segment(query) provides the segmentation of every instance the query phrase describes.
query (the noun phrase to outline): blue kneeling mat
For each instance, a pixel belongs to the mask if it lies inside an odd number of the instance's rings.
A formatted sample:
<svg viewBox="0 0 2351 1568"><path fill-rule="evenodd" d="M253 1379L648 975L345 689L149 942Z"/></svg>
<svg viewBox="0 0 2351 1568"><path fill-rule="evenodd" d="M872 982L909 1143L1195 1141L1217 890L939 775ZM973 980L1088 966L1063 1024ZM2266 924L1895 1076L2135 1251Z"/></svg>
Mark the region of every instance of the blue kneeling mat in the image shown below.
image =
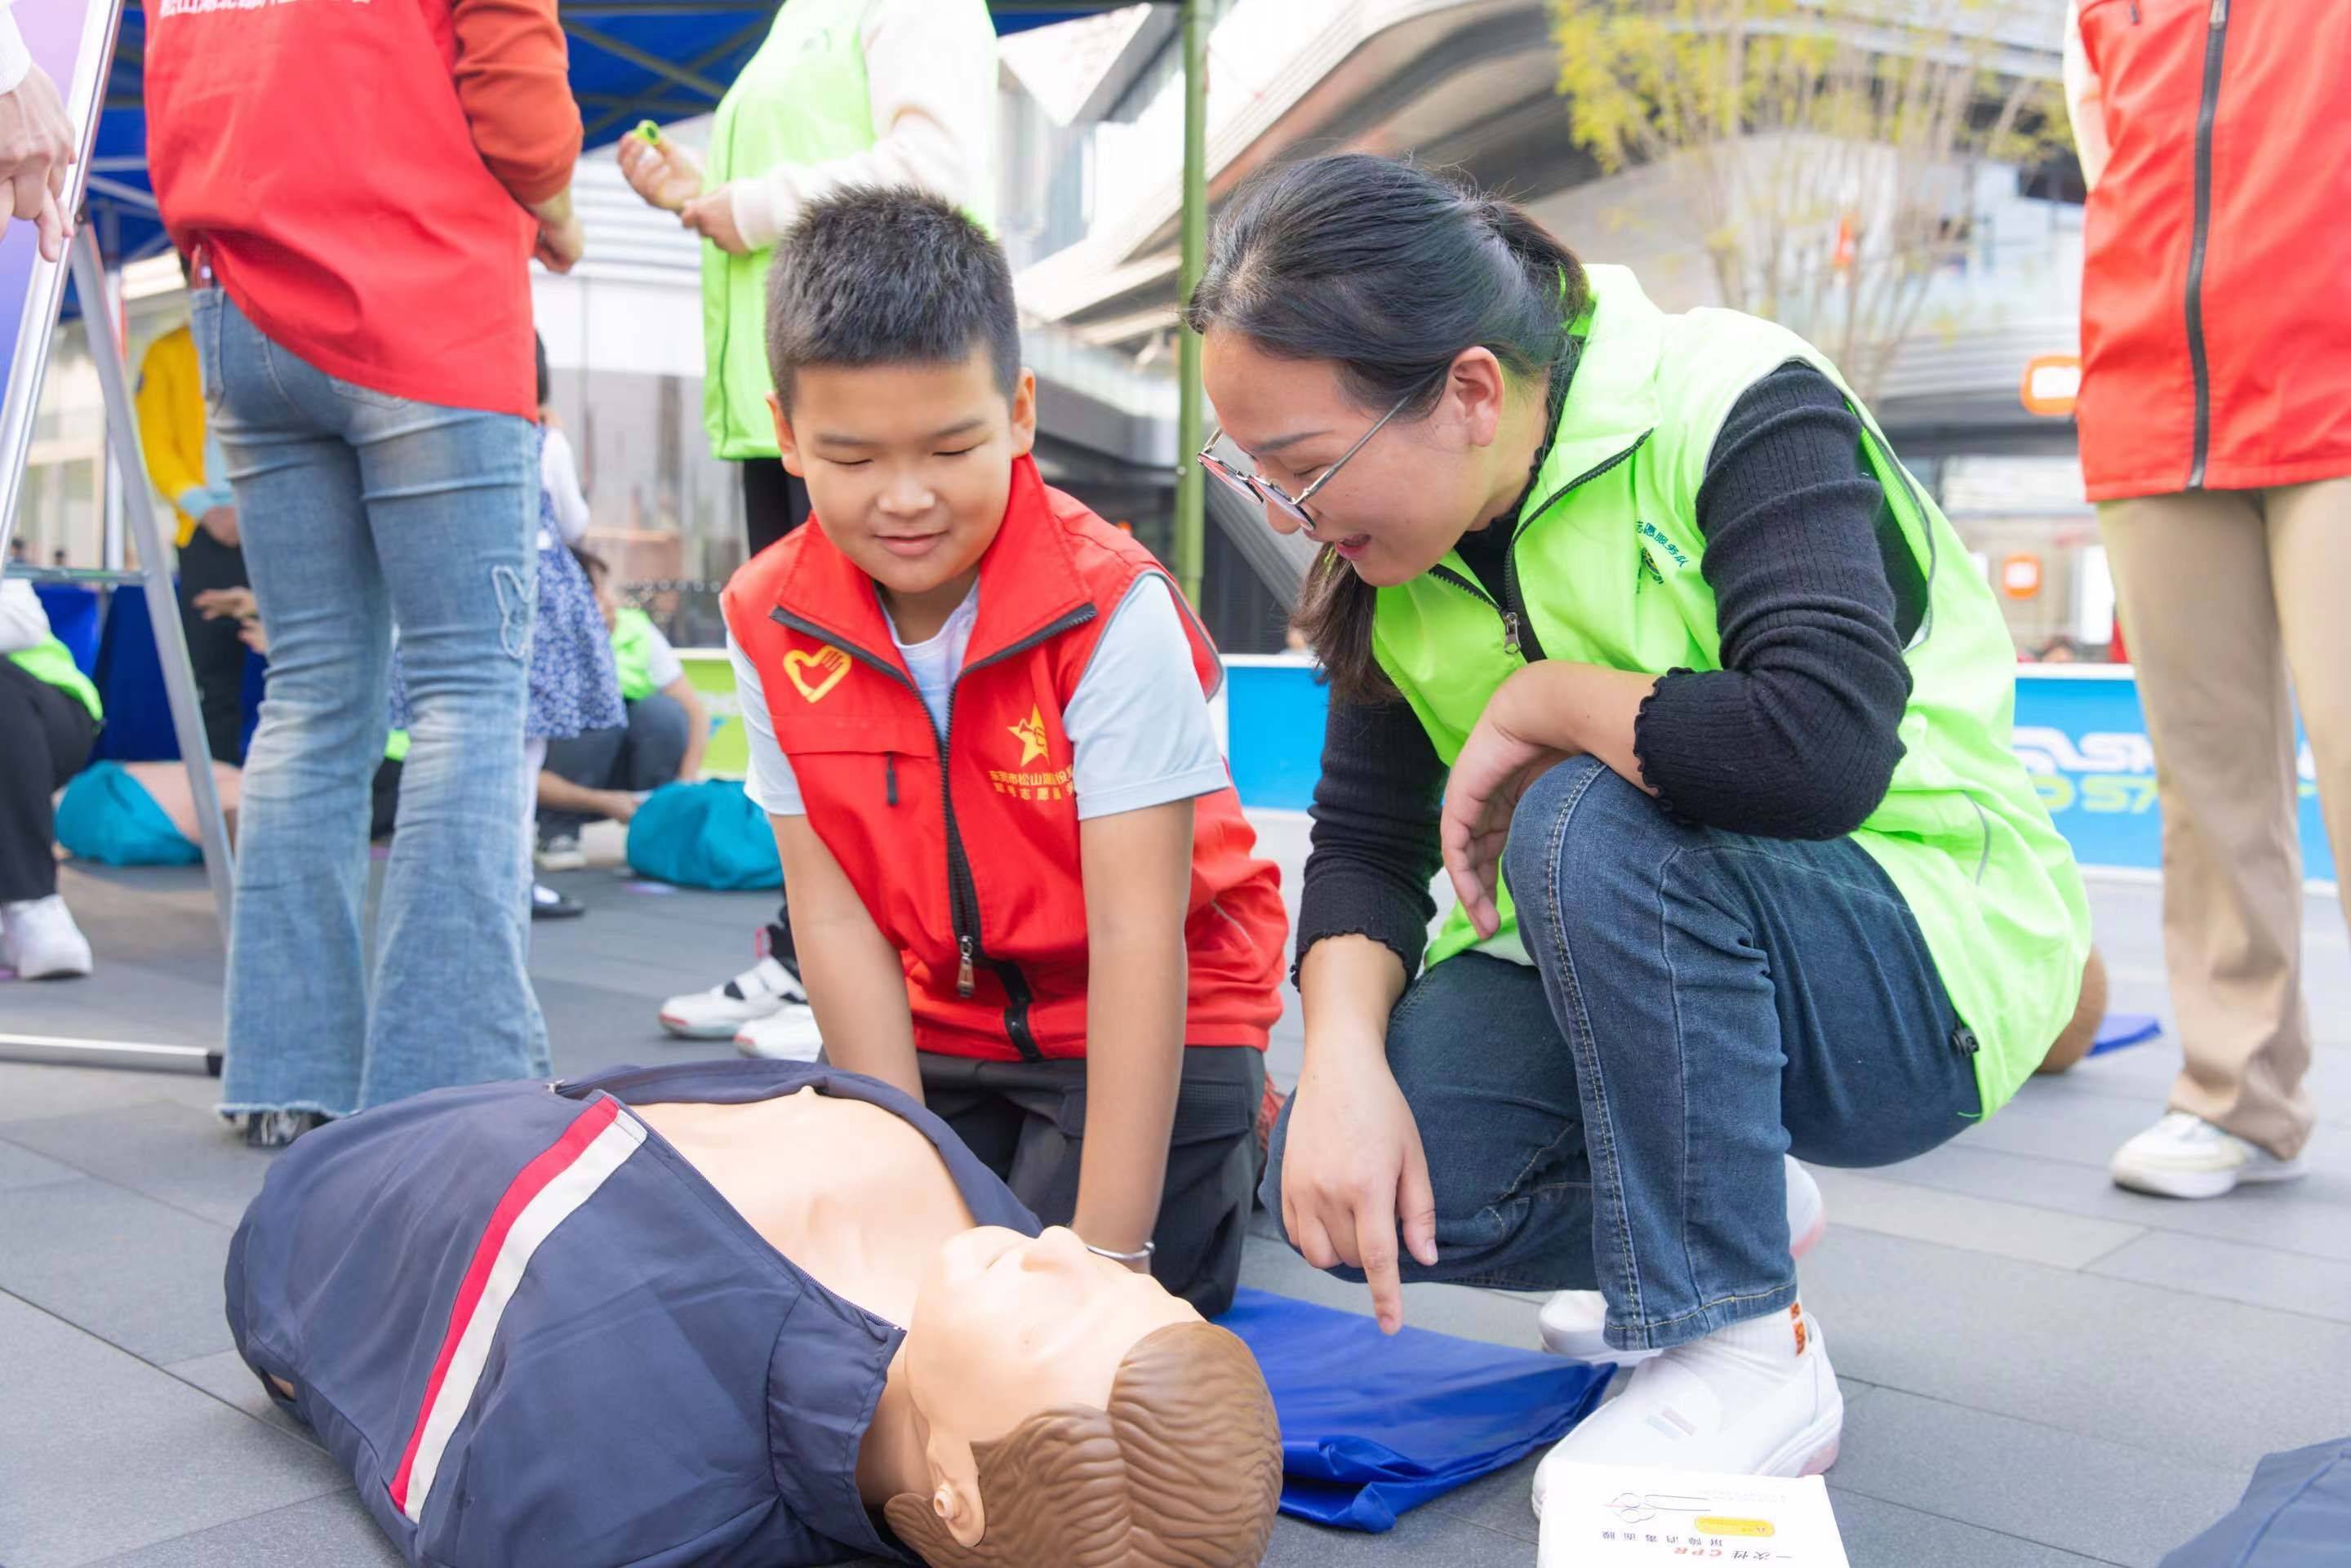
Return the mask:
<svg viewBox="0 0 2351 1568"><path fill-rule="evenodd" d="M2108 1013L2104 1018L2088 1055L2094 1056L2153 1040L2161 1033L2159 1021L2154 1015L2122 1013Z"/></svg>
<svg viewBox="0 0 2351 1568"><path fill-rule="evenodd" d="M2161 1568L2337 1568L2351 1558L2351 1437L2265 1458L2257 1469L2239 1507L2199 1538L2163 1558Z"/></svg>
<svg viewBox="0 0 2351 1568"><path fill-rule="evenodd" d="M1280 1511L1317 1523L1380 1533L1393 1528L1399 1515L1553 1443L1598 1406L1614 1369L1406 1327L1392 1337L1381 1335L1374 1319L1244 1288L1218 1322L1246 1341L1264 1372L1279 1417L1285 1459Z"/></svg>

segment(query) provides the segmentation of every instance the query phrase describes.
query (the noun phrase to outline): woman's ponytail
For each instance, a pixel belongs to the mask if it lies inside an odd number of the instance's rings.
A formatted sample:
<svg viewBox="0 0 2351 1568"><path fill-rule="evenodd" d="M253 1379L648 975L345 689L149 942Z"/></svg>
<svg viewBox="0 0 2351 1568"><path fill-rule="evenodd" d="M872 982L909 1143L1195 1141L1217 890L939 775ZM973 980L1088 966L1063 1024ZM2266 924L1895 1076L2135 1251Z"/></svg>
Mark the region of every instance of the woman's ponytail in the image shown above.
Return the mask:
<svg viewBox="0 0 2351 1568"><path fill-rule="evenodd" d="M1462 178L1365 154L1345 152L1279 166L1245 183L1216 225L1203 277L1186 307L1192 329L1230 329L1276 357L1332 361L1350 399L1371 413L1418 392L1404 417L1424 415L1443 392L1437 372L1467 349L1484 346L1516 379L1547 378L1589 296L1583 269L1573 253L1512 204L1484 193ZM1373 658L1371 634L1375 592L1327 549L1308 574L1295 618L1343 699L1391 700L1396 694Z"/></svg>

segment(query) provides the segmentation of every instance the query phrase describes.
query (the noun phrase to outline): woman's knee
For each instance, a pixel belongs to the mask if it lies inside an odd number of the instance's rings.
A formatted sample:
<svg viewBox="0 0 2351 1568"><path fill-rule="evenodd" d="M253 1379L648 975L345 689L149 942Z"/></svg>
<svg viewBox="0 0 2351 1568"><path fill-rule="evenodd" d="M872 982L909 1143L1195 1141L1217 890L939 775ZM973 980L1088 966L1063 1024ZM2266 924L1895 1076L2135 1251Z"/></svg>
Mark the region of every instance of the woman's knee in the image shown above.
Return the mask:
<svg viewBox="0 0 2351 1568"><path fill-rule="evenodd" d="M1523 921L1540 910L1562 919L1571 908L1584 916L1607 910L1614 899L1654 886L1654 873L1684 837L1656 800L1593 757L1580 755L1559 763L1528 787L1514 814L1503 858L1503 871Z"/></svg>

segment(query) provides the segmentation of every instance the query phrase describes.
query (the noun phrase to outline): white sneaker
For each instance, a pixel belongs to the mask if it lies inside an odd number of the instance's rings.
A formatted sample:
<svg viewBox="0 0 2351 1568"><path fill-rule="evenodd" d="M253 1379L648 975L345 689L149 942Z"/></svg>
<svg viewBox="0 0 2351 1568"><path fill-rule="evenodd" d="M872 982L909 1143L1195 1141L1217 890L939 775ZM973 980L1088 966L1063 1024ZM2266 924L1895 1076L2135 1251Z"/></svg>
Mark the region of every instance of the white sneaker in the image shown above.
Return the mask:
<svg viewBox="0 0 2351 1568"><path fill-rule="evenodd" d="M536 853L536 862L540 871L559 872L585 869L589 862L577 834L555 834L549 836Z"/></svg>
<svg viewBox="0 0 2351 1568"><path fill-rule="evenodd" d="M20 978L28 980L86 977L93 971L93 956L89 944L75 922L61 896L54 894L42 899L15 903L0 907L0 921L7 935L10 962Z"/></svg>
<svg viewBox="0 0 2351 1568"><path fill-rule="evenodd" d="M791 1003L744 1026L733 1039L738 1051L749 1057L813 1062L823 1046L812 1009L804 1003Z"/></svg>
<svg viewBox="0 0 2351 1568"><path fill-rule="evenodd" d="M1543 1348L1553 1354L1593 1364L1637 1364L1658 1353L1645 1350L1625 1351L1610 1346L1604 1337L1606 1298L1598 1291L1563 1291L1552 1293L1541 1309L1538 1321ZM1795 1158L1785 1157L1786 1199L1792 1256L1801 1261L1821 1239L1826 1226L1823 1197L1814 1180Z"/></svg>
<svg viewBox="0 0 2351 1568"><path fill-rule="evenodd" d="M772 955L732 980L709 990L670 998L661 1008L660 1021L672 1034L689 1039L730 1039L747 1024L768 1017L789 1004L806 1005L806 994L796 974Z"/></svg>
<svg viewBox="0 0 2351 1568"><path fill-rule="evenodd" d="M2226 1194L2241 1183L2264 1183L2296 1179L2308 1173L2301 1157L2287 1161L2191 1113L2178 1111L2168 1113L2156 1125L2127 1141L2112 1158L2109 1174L2117 1186L2142 1193L2188 1199L2213 1197Z"/></svg>
<svg viewBox="0 0 2351 1568"><path fill-rule="evenodd" d="M1573 1463L1642 1466L1719 1474L1792 1478L1825 1472L1835 1461L1841 1441L1843 1402L1818 1327L1799 1304L1786 1313L1736 1325L1703 1340L1671 1349L1632 1371L1624 1392L1584 1420L1545 1456L1534 1477L1532 1500L1538 1517L1552 1477ZM1792 1360L1780 1342L1763 1355L1747 1341L1792 1333L1796 1348Z"/></svg>

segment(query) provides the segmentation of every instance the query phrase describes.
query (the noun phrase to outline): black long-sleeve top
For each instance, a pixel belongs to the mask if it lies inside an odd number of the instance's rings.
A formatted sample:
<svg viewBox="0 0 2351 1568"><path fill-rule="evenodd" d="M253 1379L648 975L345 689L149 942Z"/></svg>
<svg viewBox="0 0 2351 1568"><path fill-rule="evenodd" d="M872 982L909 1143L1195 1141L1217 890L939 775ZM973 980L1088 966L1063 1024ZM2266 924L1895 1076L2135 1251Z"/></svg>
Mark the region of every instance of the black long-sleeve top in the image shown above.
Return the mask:
<svg viewBox="0 0 2351 1568"><path fill-rule="evenodd" d="M1792 363L1762 379L1736 402L1719 434L1697 501L1697 522L1707 541L1700 570L1717 597L1721 670L1665 674L1636 720L1635 748L1644 778L1672 812L1700 824L1765 837L1828 840L1853 831L1880 803L1903 750L1896 732L1912 687L1903 649L1924 614L1928 586L1862 454L1863 428L1834 384L1812 367ZM1329 712L1298 936L1299 956L1323 936L1362 933L1395 950L1408 975L1417 972L1434 905L1427 888L1441 865L1438 824L1447 771L1413 711L1401 701L1364 705L1333 698ZM1498 525L1466 536L1458 550L1498 598L1510 528Z"/></svg>

